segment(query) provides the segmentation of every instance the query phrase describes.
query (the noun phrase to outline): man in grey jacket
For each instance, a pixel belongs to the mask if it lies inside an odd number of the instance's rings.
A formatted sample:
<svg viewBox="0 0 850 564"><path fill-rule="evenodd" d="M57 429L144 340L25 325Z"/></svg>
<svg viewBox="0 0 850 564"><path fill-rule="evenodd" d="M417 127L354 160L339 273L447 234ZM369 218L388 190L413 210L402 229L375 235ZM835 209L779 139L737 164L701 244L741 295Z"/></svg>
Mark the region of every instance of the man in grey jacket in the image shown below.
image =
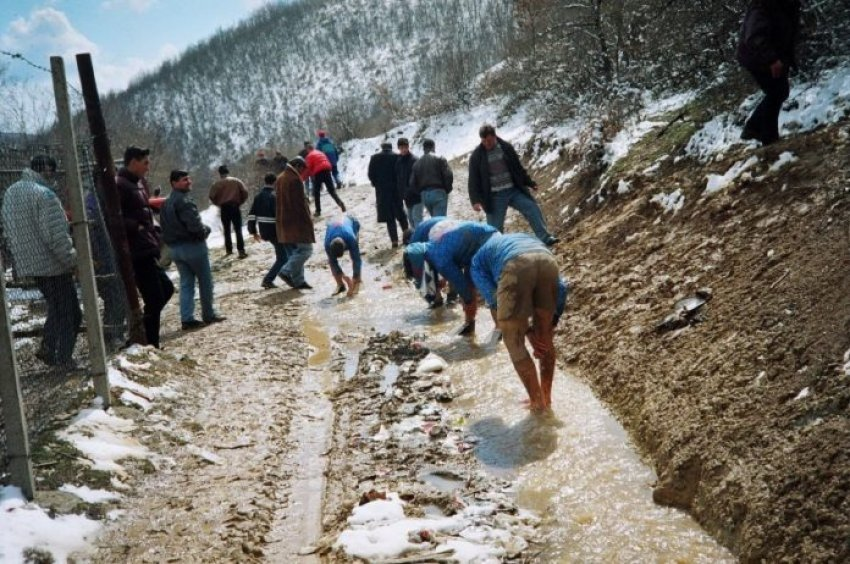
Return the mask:
<svg viewBox="0 0 850 564"><path fill-rule="evenodd" d="M197 207L189 195L192 184L192 179L188 172L181 170L171 170L170 177L172 191L162 208L160 220L164 242L170 247L172 260L177 266L180 276L180 306L181 326L183 330L195 329L210 323L222 321L226 318L217 314L213 305L213 282L206 239L211 229L202 223ZM199 286L203 322L194 318L194 296L196 278Z"/></svg>
<svg viewBox="0 0 850 564"><path fill-rule="evenodd" d="M445 158L434 154L435 150L435 142L430 139L423 139L423 155L413 164L410 180L410 193L420 196L422 205L426 208L431 217L446 216L448 205L448 195L451 191L453 186L453 174Z"/></svg>
<svg viewBox="0 0 850 564"><path fill-rule="evenodd" d="M20 180L8 188L4 197L2 211L3 226L10 249L16 277L32 277L47 303L47 312L40 349L36 352L36 356L48 365L63 366L72 362L73 351L82 316L73 275L76 263L76 253L70 236L68 223L59 198L48 186L54 177L57 165L54 159L44 154L32 158L30 168L24 169Z"/></svg>

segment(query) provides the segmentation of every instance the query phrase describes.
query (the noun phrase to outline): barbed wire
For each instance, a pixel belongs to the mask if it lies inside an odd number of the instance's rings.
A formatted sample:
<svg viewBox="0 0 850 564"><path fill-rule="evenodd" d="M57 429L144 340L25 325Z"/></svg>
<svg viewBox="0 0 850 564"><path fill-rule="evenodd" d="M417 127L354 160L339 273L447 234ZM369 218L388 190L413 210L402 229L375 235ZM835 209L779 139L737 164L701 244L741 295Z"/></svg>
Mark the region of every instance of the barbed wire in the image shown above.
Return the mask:
<svg viewBox="0 0 850 564"><path fill-rule="evenodd" d="M52 71L49 69L31 61L21 53L13 53L0 49L0 53L15 60L19 60L36 69L52 75ZM82 98L83 96L82 92L68 82L67 84L69 88Z"/></svg>

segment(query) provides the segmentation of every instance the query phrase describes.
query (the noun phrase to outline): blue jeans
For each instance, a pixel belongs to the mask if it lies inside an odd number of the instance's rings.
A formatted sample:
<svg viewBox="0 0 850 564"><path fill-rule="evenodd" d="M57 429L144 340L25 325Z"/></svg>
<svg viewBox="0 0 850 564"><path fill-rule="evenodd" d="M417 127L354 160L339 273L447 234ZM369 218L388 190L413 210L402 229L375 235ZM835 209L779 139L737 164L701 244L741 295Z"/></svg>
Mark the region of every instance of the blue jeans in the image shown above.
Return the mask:
<svg viewBox="0 0 850 564"><path fill-rule="evenodd" d="M181 322L194 321L194 299L196 278L199 287L202 315L202 320L207 321L216 316L213 304L213 282L206 242L190 242L170 245L172 258L178 269L180 277L180 312Z"/></svg>
<svg viewBox="0 0 850 564"><path fill-rule="evenodd" d="M444 189L429 189L421 192L421 198L422 204L428 211L431 217L443 216L447 216L448 195Z"/></svg>
<svg viewBox="0 0 850 564"><path fill-rule="evenodd" d="M268 272L263 279L263 283L272 283L281 271L282 267L286 264L288 258L288 254L285 243L271 242L275 251L276 260Z"/></svg>
<svg viewBox="0 0 850 564"><path fill-rule="evenodd" d="M552 237L548 230L540 208L535 200L516 187L491 193L491 212L486 214L488 224L502 232L508 207L514 208L524 217L538 238L545 243Z"/></svg>
<svg viewBox="0 0 850 564"><path fill-rule="evenodd" d="M313 243L298 243L296 244L287 244L286 249L289 255L287 260L280 272L289 276L295 286L299 286L305 282L304 270L304 266L306 262L312 254L313 250Z"/></svg>
<svg viewBox="0 0 850 564"><path fill-rule="evenodd" d="M418 203L411 206L407 206L407 213L410 220L410 228L415 229L423 220L423 215L424 207L422 203Z"/></svg>

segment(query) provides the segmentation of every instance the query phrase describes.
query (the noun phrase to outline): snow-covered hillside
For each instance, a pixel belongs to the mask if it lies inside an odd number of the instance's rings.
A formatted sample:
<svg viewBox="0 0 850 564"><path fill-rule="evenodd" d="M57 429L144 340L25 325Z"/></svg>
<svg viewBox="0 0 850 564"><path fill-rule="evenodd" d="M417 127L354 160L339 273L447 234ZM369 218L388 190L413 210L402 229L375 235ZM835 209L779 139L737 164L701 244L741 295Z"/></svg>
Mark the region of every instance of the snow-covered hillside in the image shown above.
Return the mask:
<svg viewBox="0 0 850 564"><path fill-rule="evenodd" d="M350 0L346 2L315 1L270 6L235 28L220 33L119 94L108 98L104 104L114 130L120 130L122 122L140 124L160 134L166 146L179 151L191 164L206 164L221 158L234 159L263 147L287 147L313 136L315 129L328 121L338 135L342 128L369 118L379 108L386 114L402 114L427 98L451 90L454 101L460 98L474 76L500 61L512 3L507 0L459 0L388 2L384 0Z"/></svg>

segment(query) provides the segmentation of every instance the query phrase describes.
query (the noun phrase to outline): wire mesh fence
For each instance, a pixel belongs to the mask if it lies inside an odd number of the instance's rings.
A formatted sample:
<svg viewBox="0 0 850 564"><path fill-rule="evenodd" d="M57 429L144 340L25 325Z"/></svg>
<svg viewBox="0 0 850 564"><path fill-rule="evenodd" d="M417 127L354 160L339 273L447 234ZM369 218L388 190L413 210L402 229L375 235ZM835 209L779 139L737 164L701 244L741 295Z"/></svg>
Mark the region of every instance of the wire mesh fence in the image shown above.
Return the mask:
<svg viewBox="0 0 850 564"><path fill-rule="evenodd" d="M59 146L47 145L16 147L0 145L0 257L6 290L4 297L9 309L12 334L23 402L31 442L48 427L54 418L77 406L90 384L90 349L83 324L83 302L76 274L79 254L74 251L71 238L66 171ZM89 146L81 143L77 148L100 310L107 352L114 352L126 343L128 306L99 200L95 188L95 167ZM0 473L7 467L5 420L0 401Z"/></svg>

